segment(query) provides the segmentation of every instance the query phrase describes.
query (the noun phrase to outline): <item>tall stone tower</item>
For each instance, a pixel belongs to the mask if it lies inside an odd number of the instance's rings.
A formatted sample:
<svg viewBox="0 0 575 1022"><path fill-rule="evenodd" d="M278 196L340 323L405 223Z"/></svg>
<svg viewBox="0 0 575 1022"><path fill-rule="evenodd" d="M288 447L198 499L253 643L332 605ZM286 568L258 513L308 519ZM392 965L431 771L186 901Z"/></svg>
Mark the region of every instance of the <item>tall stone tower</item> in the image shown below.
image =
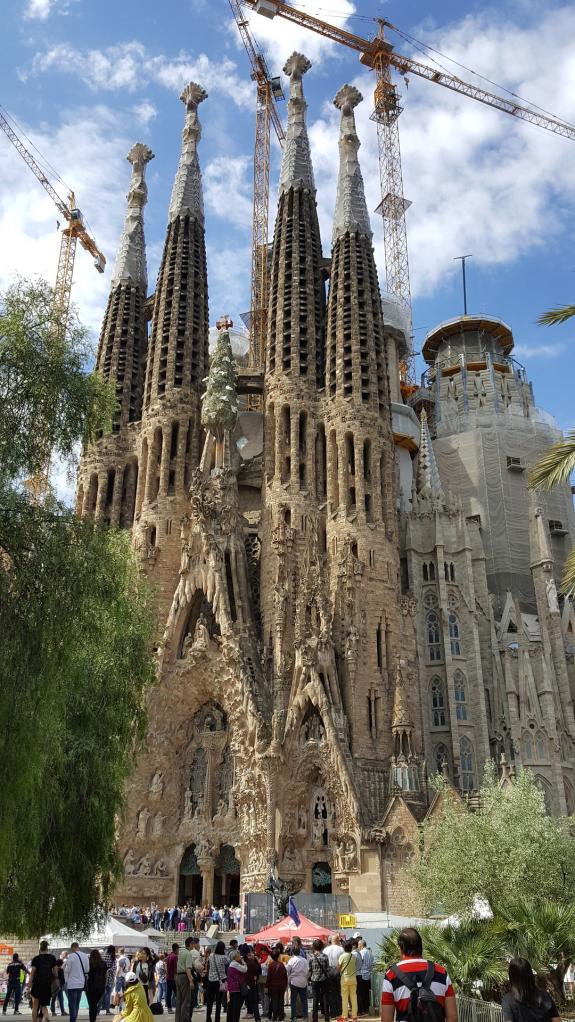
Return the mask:
<svg viewBox="0 0 575 1022"><path fill-rule="evenodd" d="M327 544L334 609L334 635L343 686L346 715L351 731L351 745L361 790L374 802L369 808L376 817L382 812L387 792L385 778L392 751L391 721L397 654L413 662L414 650L406 634L400 637L399 563L395 506L396 484L390 401L380 292L372 245L372 235L358 156L359 144L353 111L362 98L356 88L345 84L333 101L341 113L339 146L340 166L333 229L331 273L327 313L327 361L325 414L328 455L328 491ZM416 700L411 713L417 717Z"/></svg>
<svg viewBox="0 0 575 1022"><path fill-rule="evenodd" d="M99 438L86 452L82 462L77 494L77 509L79 513L88 514L117 526L131 528L134 518L136 490L138 479L137 442L142 409L143 384L147 346L147 327L144 308L147 294L147 274L143 214L147 198L145 167L154 155L146 145L137 142L127 155L132 171L127 210L100 339L96 367L97 371L108 381L115 384L118 407L111 434Z"/></svg>
<svg viewBox="0 0 575 1022"><path fill-rule="evenodd" d="M281 712L287 708L294 675L294 647L296 663L300 656L304 638L328 629L325 582L318 558L325 552L326 461L325 436L320 403L324 385L324 327L325 304L321 244L316 205L314 180L306 124L306 108L302 79L311 66L305 55L293 52L283 69L290 79L287 134L281 169L278 207L271 263L269 319L265 383L265 416L261 578L263 637L271 656L276 711ZM310 599L309 586L314 589L314 599Z"/></svg>
<svg viewBox="0 0 575 1022"><path fill-rule="evenodd" d="M166 613L173 593L173 571L180 558L179 522L186 509L192 469L199 463L200 441L200 395L208 368L208 296L202 187L197 148L201 135L198 107L208 96L201 86L192 82L185 88L180 97L186 108L181 155L170 202L167 234L156 289L145 382L139 459L140 471L136 505L139 544L145 555L145 562L157 585L160 606Z"/></svg>

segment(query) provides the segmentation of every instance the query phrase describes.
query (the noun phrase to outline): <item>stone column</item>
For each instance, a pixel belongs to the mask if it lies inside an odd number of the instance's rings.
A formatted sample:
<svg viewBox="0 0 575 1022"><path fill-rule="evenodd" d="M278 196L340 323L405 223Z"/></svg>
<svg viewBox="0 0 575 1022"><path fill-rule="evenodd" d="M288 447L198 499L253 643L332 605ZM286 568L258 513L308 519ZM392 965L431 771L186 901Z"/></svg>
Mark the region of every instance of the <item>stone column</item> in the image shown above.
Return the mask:
<svg viewBox="0 0 575 1022"><path fill-rule="evenodd" d="M97 497L95 511L95 517L97 521L101 520L104 516L106 495L107 491L107 472L100 472L98 475L98 484Z"/></svg>
<svg viewBox="0 0 575 1022"><path fill-rule="evenodd" d="M201 871L202 879L202 903L211 905L213 903L214 889L214 879L215 863L212 857L198 858L198 865Z"/></svg>
<svg viewBox="0 0 575 1022"><path fill-rule="evenodd" d="M110 517L111 525L118 526L120 519L122 495L124 480L124 473L128 473L129 469L127 465L125 469L118 465L115 472L112 503Z"/></svg>

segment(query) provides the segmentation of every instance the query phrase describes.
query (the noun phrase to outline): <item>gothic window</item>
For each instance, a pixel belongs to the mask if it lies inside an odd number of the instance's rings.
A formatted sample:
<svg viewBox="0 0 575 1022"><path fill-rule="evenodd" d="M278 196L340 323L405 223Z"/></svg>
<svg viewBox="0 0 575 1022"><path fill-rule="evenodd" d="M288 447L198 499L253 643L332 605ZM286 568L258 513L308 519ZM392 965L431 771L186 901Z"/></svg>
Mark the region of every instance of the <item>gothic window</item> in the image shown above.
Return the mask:
<svg viewBox="0 0 575 1022"><path fill-rule="evenodd" d="M470 740L466 737L460 738L460 758L461 788L465 791L472 791L475 785L473 749Z"/></svg>
<svg viewBox="0 0 575 1022"><path fill-rule="evenodd" d="M489 725L492 726L493 724L493 718L492 709L490 691L486 688L484 691L485 695L485 701L487 717Z"/></svg>
<svg viewBox="0 0 575 1022"><path fill-rule="evenodd" d="M563 774L565 797L568 814L571 816L575 814L575 794L573 786L567 777Z"/></svg>
<svg viewBox="0 0 575 1022"><path fill-rule="evenodd" d="M534 755L533 744L533 735L528 731L523 734L521 742L522 752L522 756L525 763L533 762Z"/></svg>
<svg viewBox="0 0 575 1022"><path fill-rule="evenodd" d="M449 591L447 597L447 605L450 610L457 608L458 604L458 600L454 592Z"/></svg>
<svg viewBox="0 0 575 1022"><path fill-rule="evenodd" d="M423 601L425 608L429 610L436 609L438 605L438 598L435 592L427 590L424 595Z"/></svg>
<svg viewBox="0 0 575 1022"><path fill-rule="evenodd" d="M312 867L312 893L331 894L332 890L332 875L331 866L326 862L315 862Z"/></svg>
<svg viewBox="0 0 575 1022"><path fill-rule="evenodd" d="M461 671L455 671L454 680L455 699L456 709L456 716L458 721L468 721L468 710L466 698L466 687L465 678Z"/></svg>
<svg viewBox="0 0 575 1022"><path fill-rule="evenodd" d="M535 748L537 761L542 762L548 761L548 754L547 741L546 737L542 731L538 730L535 735Z"/></svg>
<svg viewBox="0 0 575 1022"><path fill-rule="evenodd" d="M426 562L424 562L422 566L422 576L424 581L428 581L429 580L428 573L428 566Z"/></svg>
<svg viewBox="0 0 575 1022"><path fill-rule="evenodd" d="M430 562L429 565L429 580L431 581L435 581L436 577L435 568L434 562Z"/></svg>
<svg viewBox="0 0 575 1022"><path fill-rule="evenodd" d="M450 582L454 582L455 580L455 571L453 562L450 562L449 569Z"/></svg>
<svg viewBox="0 0 575 1022"><path fill-rule="evenodd" d="M445 695L445 691L443 681L437 677L432 680L431 689L432 727L446 727Z"/></svg>
<svg viewBox="0 0 575 1022"><path fill-rule="evenodd" d="M429 656L430 661L435 662L441 660L441 648L439 622L438 614L434 611L430 611L427 615L426 619L427 637Z"/></svg>
<svg viewBox="0 0 575 1022"><path fill-rule="evenodd" d="M440 742L435 749L435 762L437 771L439 774L443 773L446 764L449 775L451 773L450 768L450 764L449 753L446 745Z"/></svg>
<svg viewBox="0 0 575 1022"><path fill-rule="evenodd" d="M543 794L544 798L546 811L550 814L553 812L553 794L552 787L549 781L541 775L537 774L535 776L535 781L537 786Z"/></svg>
<svg viewBox="0 0 575 1022"><path fill-rule="evenodd" d="M451 612L448 616L448 623L451 652L452 656L461 656L461 648L458 618L454 612Z"/></svg>
<svg viewBox="0 0 575 1022"><path fill-rule="evenodd" d="M444 562L444 573L445 581L449 582L449 566L448 562Z"/></svg>

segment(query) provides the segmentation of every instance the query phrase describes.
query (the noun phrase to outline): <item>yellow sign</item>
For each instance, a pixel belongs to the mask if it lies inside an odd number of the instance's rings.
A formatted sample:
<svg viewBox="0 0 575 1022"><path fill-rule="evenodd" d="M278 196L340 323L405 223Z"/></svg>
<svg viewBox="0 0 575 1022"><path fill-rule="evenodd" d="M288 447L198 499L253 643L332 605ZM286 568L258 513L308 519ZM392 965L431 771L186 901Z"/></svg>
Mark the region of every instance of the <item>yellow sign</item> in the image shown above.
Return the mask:
<svg viewBox="0 0 575 1022"><path fill-rule="evenodd" d="M342 929L355 928L357 925L356 916L351 914L339 914L339 927Z"/></svg>

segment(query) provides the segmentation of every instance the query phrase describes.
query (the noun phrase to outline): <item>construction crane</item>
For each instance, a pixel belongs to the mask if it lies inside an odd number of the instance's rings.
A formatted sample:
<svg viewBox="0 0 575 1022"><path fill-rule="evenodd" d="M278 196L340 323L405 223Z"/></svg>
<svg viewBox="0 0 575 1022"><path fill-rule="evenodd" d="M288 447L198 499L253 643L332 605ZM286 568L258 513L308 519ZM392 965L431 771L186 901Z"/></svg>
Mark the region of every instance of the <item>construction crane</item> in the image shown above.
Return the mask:
<svg viewBox="0 0 575 1022"><path fill-rule="evenodd" d="M228 0L252 66L252 79L256 84L257 97L256 106L256 124L254 156L251 287L251 304L248 325L250 336L250 360L253 366L263 368L265 361L268 295L268 274L267 269L270 159L270 125L272 124L281 147L285 140L285 134L277 106L278 101L284 99L280 78L271 76L264 56L256 46L239 0Z"/></svg>
<svg viewBox="0 0 575 1022"><path fill-rule="evenodd" d="M64 337L67 329L74 264L77 241L93 256L95 267L99 273L103 273L106 263L106 259L85 227L83 215L76 205L74 193L70 191L65 202L54 187L46 173L26 146L0 109L0 126L53 201L66 224L62 231L58 266L52 302L52 318L57 336ZM25 482L34 502L40 503L48 491L51 452L47 450L45 464L42 471Z"/></svg>
<svg viewBox="0 0 575 1022"><path fill-rule="evenodd" d="M277 15L301 27L307 28L326 38L351 48L360 54L360 62L376 72L373 119L377 126L381 197L377 210L383 217L387 292L404 308L411 328L411 301L405 213L411 203L404 198L398 118L401 112L400 95L391 78L392 66L403 76L411 73L562 136L575 140L575 126L546 114L480 88L442 70L428 66L396 52L384 35L386 28L398 31L387 19L375 19L380 27L375 38L368 40L295 8L282 0L242 0L244 5L271 19ZM409 391L415 382L408 358L401 367L404 389Z"/></svg>
<svg viewBox="0 0 575 1022"><path fill-rule="evenodd" d="M61 231L61 242L56 281L53 298L53 317L58 330L65 335L68 319L75 255L77 240L93 257L95 266L99 273L104 273L106 259L85 227L83 215L76 205L74 193L70 192L66 201L62 199L42 168L0 110L0 126L53 201L68 225Z"/></svg>

